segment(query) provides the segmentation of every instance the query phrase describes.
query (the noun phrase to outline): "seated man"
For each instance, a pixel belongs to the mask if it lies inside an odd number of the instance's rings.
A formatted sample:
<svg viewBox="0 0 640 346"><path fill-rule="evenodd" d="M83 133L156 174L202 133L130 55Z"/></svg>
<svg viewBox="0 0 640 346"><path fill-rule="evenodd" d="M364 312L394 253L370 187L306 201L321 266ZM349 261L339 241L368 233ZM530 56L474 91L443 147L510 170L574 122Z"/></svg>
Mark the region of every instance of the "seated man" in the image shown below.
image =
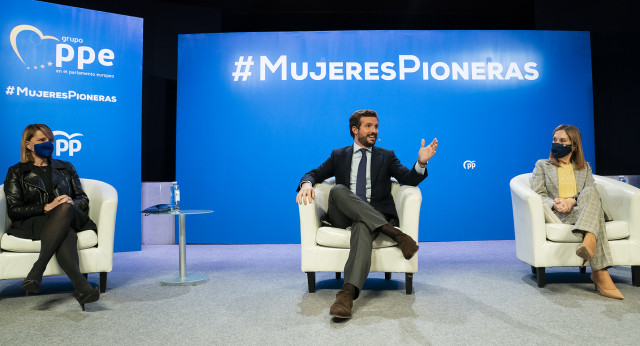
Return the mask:
<svg viewBox="0 0 640 346"><path fill-rule="evenodd" d="M350 132L355 144L346 147L333 150L330 157L321 165L303 176L298 187L297 204L310 203L315 197L314 184L335 176L336 184L330 192L328 204L327 221L336 227L343 228L351 227L350 253L344 269L344 284L329 312L332 316L340 318L350 318L353 300L357 298L371 267L372 242L381 233L386 234L397 243L405 259L411 259L418 250L418 246L415 240L394 227L398 225L398 216L391 193L391 177L396 178L400 184L415 186L427 177L426 165L436 151L438 139L434 139L427 147L423 138L416 163L410 170L402 165L392 150L375 147L378 131L378 116L374 110L359 110L352 114L349 120Z"/></svg>

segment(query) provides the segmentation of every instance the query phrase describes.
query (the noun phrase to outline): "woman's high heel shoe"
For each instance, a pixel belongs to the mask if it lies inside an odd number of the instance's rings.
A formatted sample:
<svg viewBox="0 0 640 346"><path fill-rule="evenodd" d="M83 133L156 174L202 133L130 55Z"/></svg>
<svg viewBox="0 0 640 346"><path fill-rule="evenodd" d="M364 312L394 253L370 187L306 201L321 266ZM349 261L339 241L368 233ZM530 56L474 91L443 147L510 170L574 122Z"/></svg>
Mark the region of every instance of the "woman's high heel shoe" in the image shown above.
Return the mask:
<svg viewBox="0 0 640 346"><path fill-rule="evenodd" d="M22 289L25 290L27 295L31 292L32 293L39 293L44 269L37 268L35 264L34 265L22 283L21 286Z"/></svg>
<svg viewBox="0 0 640 346"><path fill-rule="evenodd" d="M85 311L85 306L83 306L87 303L95 302L95 301L99 300L100 294L99 289L97 288L92 288L82 292L76 292L74 293L74 297L82 307L82 311Z"/></svg>
<svg viewBox="0 0 640 346"><path fill-rule="evenodd" d="M592 250L583 245L580 245L576 250L576 255L584 260L584 262L582 262L582 265L588 261L592 260L595 252L595 250Z"/></svg>
<svg viewBox="0 0 640 346"><path fill-rule="evenodd" d="M27 295L31 292L34 293L38 293L40 290L41 281L39 280L32 279L26 278L21 285L21 289L25 290Z"/></svg>
<svg viewBox="0 0 640 346"><path fill-rule="evenodd" d="M583 262L581 266L585 266L586 262L591 260L594 256L594 249L593 251L589 251L589 250L585 245L581 245L577 248L576 253L576 255L582 258Z"/></svg>
<svg viewBox="0 0 640 346"><path fill-rule="evenodd" d="M595 237L590 233L585 233L584 239L582 243L576 250L576 255L582 258L583 262L581 266L584 266L586 262L592 260L595 254L595 250L596 244Z"/></svg>
<svg viewBox="0 0 640 346"><path fill-rule="evenodd" d="M621 300L625 298L617 288L611 289L607 289L603 287L599 284L595 278L594 274L592 273L590 277L591 279L594 283L596 291L597 291L603 296L616 299L620 299Z"/></svg>

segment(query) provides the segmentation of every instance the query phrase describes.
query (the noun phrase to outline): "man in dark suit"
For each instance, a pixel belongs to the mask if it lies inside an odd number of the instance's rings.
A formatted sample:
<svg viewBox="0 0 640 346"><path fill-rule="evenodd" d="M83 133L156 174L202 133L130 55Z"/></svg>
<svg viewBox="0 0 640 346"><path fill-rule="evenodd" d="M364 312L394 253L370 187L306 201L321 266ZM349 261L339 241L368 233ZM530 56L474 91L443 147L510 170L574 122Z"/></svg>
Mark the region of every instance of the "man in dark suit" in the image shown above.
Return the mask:
<svg viewBox="0 0 640 346"><path fill-rule="evenodd" d="M372 242L381 232L396 241L405 259L411 259L418 250L418 246L415 240L394 227L398 225L398 216L391 193L391 176L402 184L416 186L427 177L426 165L436 152L437 139L433 140L428 146L422 141L417 162L410 170L402 165L392 150L375 147L378 131L378 116L374 110L359 110L352 114L349 120L350 133L354 140L354 145L333 150L330 157L321 165L303 176L298 187L297 202L307 204L316 197L313 185L335 175L336 184L330 192L326 221L339 228L351 227L350 253L344 269L345 282L330 310L330 315L341 318L350 318L353 300L357 298L370 269L371 263Z"/></svg>

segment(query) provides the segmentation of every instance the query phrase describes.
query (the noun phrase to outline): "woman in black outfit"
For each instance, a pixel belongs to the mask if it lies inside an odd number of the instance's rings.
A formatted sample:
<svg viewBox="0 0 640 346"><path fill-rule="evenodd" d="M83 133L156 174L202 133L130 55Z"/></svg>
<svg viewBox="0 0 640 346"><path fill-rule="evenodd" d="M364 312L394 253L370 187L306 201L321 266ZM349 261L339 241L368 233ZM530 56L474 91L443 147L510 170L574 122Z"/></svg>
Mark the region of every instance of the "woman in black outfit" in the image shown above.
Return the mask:
<svg viewBox="0 0 640 346"><path fill-rule="evenodd" d="M50 259L55 255L60 266L71 280L75 289L74 297L82 305L99 300L99 289L92 287L80 271L77 244L77 231L96 230L98 226L88 217L89 201L83 190L78 176L74 168L69 162L52 159L54 135L48 126L41 124L32 124L25 128L21 141L21 162L9 168L4 185L9 216L13 223L7 233L17 237L41 241L41 249L39 257L20 287L27 292L39 292L42 276Z"/></svg>

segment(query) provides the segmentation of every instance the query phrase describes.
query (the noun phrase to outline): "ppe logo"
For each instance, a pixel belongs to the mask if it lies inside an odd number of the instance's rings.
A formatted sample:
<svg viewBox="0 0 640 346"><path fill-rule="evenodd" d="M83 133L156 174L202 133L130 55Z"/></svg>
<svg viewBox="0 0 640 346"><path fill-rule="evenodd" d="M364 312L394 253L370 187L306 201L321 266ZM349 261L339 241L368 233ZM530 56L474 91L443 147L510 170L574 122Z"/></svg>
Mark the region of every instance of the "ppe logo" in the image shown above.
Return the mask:
<svg viewBox="0 0 640 346"><path fill-rule="evenodd" d="M53 131L54 136L63 136L67 138L62 138L56 139L55 144L55 155L59 157L62 152L68 152L69 156L73 156L73 155L81 150L82 146L81 142L77 139L73 139L74 137L83 136L83 135L79 133L75 133L70 135L63 131Z"/></svg>
<svg viewBox="0 0 640 346"><path fill-rule="evenodd" d="M476 165L476 161L467 160L463 162L463 168L467 170L471 170L475 169Z"/></svg>
<svg viewBox="0 0 640 346"><path fill-rule="evenodd" d="M55 66L59 68L64 67L63 63L73 63L78 70L83 70L86 66L94 63L96 59L96 51L92 48L88 46L82 45L75 47L65 43L57 43L53 46L54 41L61 42L59 41L77 44L83 44L83 39L64 36L60 39L56 37L48 35L44 35L40 29L30 25L18 25L11 30L10 37L10 43L16 55L28 70L42 70L53 66L54 64L51 60L52 51L55 51L55 62ZM108 67L113 65L114 53L111 49L100 49L97 54L97 59L100 65ZM19 34L24 33L19 40L18 38Z"/></svg>

